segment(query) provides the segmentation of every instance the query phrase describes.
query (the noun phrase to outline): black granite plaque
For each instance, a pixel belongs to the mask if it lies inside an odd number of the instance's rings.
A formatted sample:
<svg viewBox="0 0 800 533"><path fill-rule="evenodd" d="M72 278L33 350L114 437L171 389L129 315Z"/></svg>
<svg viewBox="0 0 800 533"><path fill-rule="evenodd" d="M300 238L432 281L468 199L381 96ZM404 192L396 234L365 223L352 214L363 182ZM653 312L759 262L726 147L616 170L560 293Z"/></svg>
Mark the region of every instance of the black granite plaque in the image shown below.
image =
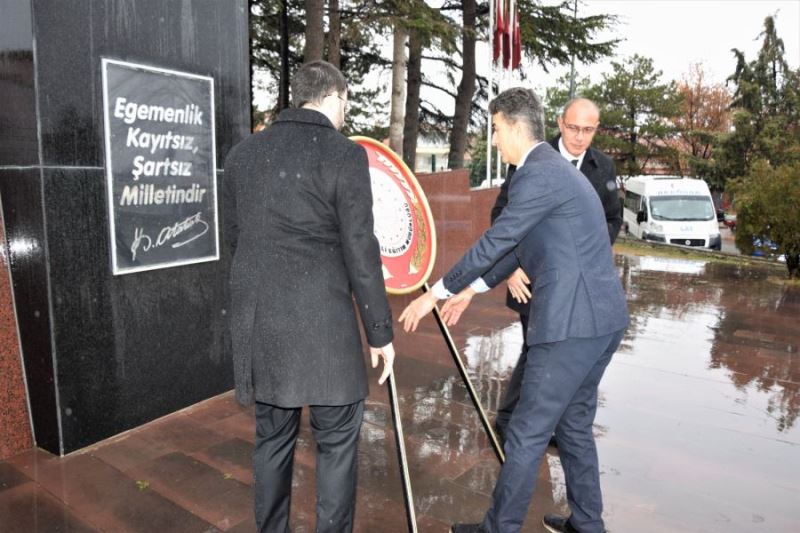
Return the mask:
<svg viewBox="0 0 800 533"><path fill-rule="evenodd" d="M112 271L115 275L215 260L219 259L217 209L213 78L103 58L102 69L104 96L105 143Z"/></svg>
<svg viewBox="0 0 800 533"><path fill-rule="evenodd" d="M226 314L230 257L220 236L220 259L214 262L217 218L221 224L226 214L217 209L213 180L222 188L226 173L214 163L215 156L221 165L230 149L250 133L248 1L82 0L0 0L0 198L5 216L11 272L36 445L56 454L65 454L231 389L234 381ZM133 275L115 275L109 265L113 247L127 248L109 233L108 162L119 173L123 155L128 159L129 184L133 184L133 159L140 153L148 159L170 158L193 162L192 178L140 176L136 183L209 187L201 217L210 224L204 236L175 249L166 243L149 251L170 254L165 264L184 259L206 261L175 268L143 262L140 246L136 265L153 267ZM103 58L114 58L122 75L139 81L135 91L117 93L128 101L178 108L192 103L203 108L203 127L144 123L121 124L116 133L125 149L129 125L154 133L169 131L201 138L197 153L177 149L154 154L141 147L117 154L106 152L104 115ZM163 202L140 214L151 216L173 208ZM142 231L153 239L165 223ZM139 216L136 209L116 214ZM185 220L194 210L172 221Z"/></svg>

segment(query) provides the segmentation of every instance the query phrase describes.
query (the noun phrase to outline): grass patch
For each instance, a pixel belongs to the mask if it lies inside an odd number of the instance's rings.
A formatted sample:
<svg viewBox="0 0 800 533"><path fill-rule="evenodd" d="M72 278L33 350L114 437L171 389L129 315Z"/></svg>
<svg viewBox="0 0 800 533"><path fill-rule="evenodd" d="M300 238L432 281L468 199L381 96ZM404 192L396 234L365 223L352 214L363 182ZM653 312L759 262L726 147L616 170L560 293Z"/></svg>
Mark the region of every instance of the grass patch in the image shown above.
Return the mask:
<svg viewBox="0 0 800 533"><path fill-rule="evenodd" d="M620 236L612 248L615 253L636 256L647 256L664 257L711 262L763 267L779 270L787 273L785 264L778 262L755 257L725 253L712 250L684 247L655 243Z"/></svg>
<svg viewBox="0 0 800 533"><path fill-rule="evenodd" d="M788 279L788 273L783 277L772 275L768 276L767 281L774 284L783 285L792 287L796 287L800 288L800 278Z"/></svg>

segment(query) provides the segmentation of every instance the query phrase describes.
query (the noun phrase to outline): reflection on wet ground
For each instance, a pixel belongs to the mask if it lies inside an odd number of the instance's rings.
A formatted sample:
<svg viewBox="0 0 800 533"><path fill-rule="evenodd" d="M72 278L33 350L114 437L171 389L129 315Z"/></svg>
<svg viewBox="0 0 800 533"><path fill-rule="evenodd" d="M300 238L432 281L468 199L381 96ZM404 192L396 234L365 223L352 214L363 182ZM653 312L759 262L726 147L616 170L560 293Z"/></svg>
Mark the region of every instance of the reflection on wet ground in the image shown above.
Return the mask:
<svg viewBox="0 0 800 533"><path fill-rule="evenodd" d="M632 324L602 383L596 427L608 526L611 532L724 532L767 531L800 532L800 325L800 287L783 284L780 271L700 261L619 255L615 258L629 298ZM228 393L63 459L31 451L0 464L0 523L11 531L253 531L251 460L253 433L252 410L239 408ZM415 335L398 334L396 372L420 532L445 532L452 521L479 521L488 505L498 466L433 319L427 319ZM360 451L356 530L362 532L405 532L403 500L394 446L393 428L385 390L376 386L377 373L371 370L372 390L367 402ZM519 352L522 335L515 314L506 308L501 290L477 298L453 333L486 408L495 411ZM297 448L293 500L293 532L314 531L314 445L305 416ZM523 532L541 532L540 515L566 509L566 490L557 452L551 448L542 464L537 488ZM392 300L396 316L410 297Z"/></svg>
<svg viewBox="0 0 800 533"><path fill-rule="evenodd" d="M632 322L622 346L602 383L603 400L596 424L607 429L600 443L610 525L654 523L669 531L800 531L800 511L795 503L800 495L800 429L797 425L800 381L800 287L791 287L779 281L780 271L716 263L698 263L694 272L686 261L658 260L617 256L629 298Z"/></svg>

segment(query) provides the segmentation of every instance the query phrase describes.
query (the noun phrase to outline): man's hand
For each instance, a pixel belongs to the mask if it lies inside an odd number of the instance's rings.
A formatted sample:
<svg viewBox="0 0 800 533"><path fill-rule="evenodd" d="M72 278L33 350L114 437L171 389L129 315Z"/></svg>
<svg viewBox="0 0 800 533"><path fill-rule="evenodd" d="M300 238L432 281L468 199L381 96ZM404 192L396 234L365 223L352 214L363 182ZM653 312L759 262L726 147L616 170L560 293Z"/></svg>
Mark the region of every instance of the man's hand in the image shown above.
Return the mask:
<svg viewBox="0 0 800 533"><path fill-rule="evenodd" d="M420 319L432 311L436 304L437 300L432 291L429 291L413 301L407 306L399 317L398 321L403 323L403 329L407 332L416 330Z"/></svg>
<svg viewBox="0 0 800 533"><path fill-rule="evenodd" d="M441 315L447 326L454 326L459 320L461 315L471 302L472 297L477 293L470 287L466 287L462 292L446 301L441 310Z"/></svg>
<svg viewBox="0 0 800 533"><path fill-rule="evenodd" d="M379 361L379 356L383 358L384 364L384 368L379 380L379 385L382 385L392 372L395 355L393 344L390 343L380 348L370 347L372 367L376 368Z"/></svg>
<svg viewBox="0 0 800 533"><path fill-rule="evenodd" d="M519 303L525 304L529 301L532 295L528 287L530 281L522 268L518 268L508 279L507 282L509 290L513 298Z"/></svg>

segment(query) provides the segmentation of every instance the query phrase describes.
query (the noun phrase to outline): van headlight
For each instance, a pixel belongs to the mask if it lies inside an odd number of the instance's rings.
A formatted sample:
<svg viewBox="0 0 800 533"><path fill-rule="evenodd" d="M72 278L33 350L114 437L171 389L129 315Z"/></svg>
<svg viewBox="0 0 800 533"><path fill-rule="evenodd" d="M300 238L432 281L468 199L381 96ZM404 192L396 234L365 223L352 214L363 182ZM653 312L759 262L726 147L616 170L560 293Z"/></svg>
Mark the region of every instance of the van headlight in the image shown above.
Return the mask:
<svg viewBox="0 0 800 533"><path fill-rule="evenodd" d="M645 232L647 233L643 233L643 238L650 241L657 242L667 242L663 233Z"/></svg>
<svg viewBox="0 0 800 533"><path fill-rule="evenodd" d="M642 237L643 239L655 242L666 242L664 232L663 225L655 223L651 223L648 230L642 232Z"/></svg>

